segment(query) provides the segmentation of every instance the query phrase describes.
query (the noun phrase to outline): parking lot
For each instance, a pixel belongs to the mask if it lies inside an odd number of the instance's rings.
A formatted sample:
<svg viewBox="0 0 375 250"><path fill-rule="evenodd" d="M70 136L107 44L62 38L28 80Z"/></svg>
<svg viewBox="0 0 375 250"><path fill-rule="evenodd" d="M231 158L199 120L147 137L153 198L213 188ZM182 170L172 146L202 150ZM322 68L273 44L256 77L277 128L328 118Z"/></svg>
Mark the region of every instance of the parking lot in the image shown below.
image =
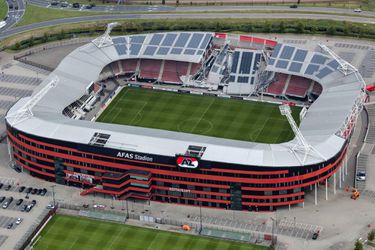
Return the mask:
<svg viewBox="0 0 375 250"><path fill-rule="evenodd" d="M9 228L10 230L15 230L18 225L17 226L16 222L18 218L5 216L0 216L0 228L7 228L9 227L8 226L12 224L12 227Z"/></svg>
<svg viewBox="0 0 375 250"><path fill-rule="evenodd" d="M1 213L0 218L0 249L14 249L18 243L26 237L26 234L28 234L48 210L46 207L51 201L50 191L49 193L46 187L44 192L43 187L35 185L25 186L19 185L19 180L15 178L10 178L0 177L0 209Z"/></svg>

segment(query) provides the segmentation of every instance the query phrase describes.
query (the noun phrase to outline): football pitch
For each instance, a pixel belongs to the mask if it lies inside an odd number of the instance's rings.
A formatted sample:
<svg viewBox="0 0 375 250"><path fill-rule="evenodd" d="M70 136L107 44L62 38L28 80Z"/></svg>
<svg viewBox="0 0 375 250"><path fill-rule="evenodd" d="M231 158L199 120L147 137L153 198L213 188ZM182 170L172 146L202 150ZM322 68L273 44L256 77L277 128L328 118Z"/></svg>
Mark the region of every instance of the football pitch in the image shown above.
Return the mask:
<svg viewBox="0 0 375 250"><path fill-rule="evenodd" d="M106 222L79 217L60 215L55 215L42 231L33 247L36 250L44 250L48 249L59 250L100 250L104 249L109 250L179 250L263 250L268 249L267 247L248 244L205 237L201 237L188 234L176 233L152 229L138 227L115 223Z"/></svg>
<svg viewBox="0 0 375 250"><path fill-rule="evenodd" d="M137 88L124 88L120 92L96 121L101 122L110 123L160 129L237 140L267 143L280 143L293 139L294 135L286 117L281 116L278 106L274 104L215 97L211 96L204 96L178 93ZM292 107L292 114L297 123L299 123L299 113L302 108L296 107Z"/></svg>

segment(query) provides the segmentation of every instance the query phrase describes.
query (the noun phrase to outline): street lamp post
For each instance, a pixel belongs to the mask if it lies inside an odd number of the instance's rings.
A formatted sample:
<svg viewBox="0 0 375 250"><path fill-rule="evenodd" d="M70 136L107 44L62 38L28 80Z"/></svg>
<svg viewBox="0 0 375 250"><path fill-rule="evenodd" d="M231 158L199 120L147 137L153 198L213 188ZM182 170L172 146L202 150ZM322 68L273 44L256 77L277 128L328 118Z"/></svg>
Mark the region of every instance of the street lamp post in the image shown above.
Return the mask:
<svg viewBox="0 0 375 250"><path fill-rule="evenodd" d="M127 210L126 218L129 219L129 210L128 205L128 201L126 198L125 202L126 200L126 212Z"/></svg>
<svg viewBox="0 0 375 250"><path fill-rule="evenodd" d="M111 209L114 209L114 202L115 196L113 196L112 199L111 205Z"/></svg>
<svg viewBox="0 0 375 250"><path fill-rule="evenodd" d="M52 186L52 191L53 203L54 207L56 205L55 202L55 190L54 189L56 185L52 185L51 188Z"/></svg>
<svg viewBox="0 0 375 250"><path fill-rule="evenodd" d="M271 246L274 246L275 245L274 236L274 229L275 219L271 217L272 222L271 235L272 239L271 240Z"/></svg>
<svg viewBox="0 0 375 250"><path fill-rule="evenodd" d="M199 234L201 234L202 228L202 207L201 209L202 204L200 200L199 202L200 214L200 225Z"/></svg>

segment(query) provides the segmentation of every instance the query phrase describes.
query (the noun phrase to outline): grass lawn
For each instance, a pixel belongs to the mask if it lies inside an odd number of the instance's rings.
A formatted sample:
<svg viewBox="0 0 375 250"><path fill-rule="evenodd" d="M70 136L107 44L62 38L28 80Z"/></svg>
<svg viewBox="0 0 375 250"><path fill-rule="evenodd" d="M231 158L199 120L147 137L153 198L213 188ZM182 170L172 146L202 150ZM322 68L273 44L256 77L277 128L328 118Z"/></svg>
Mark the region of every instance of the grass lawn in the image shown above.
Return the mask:
<svg viewBox="0 0 375 250"><path fill-rule="evenodd" d="M116 97L97 120L99 122L112 123L160 129L225 138L239 140L269 143L280 143L292 139L294 135L286 118L280 115L278 105L273 104L222 98L207 96L201 96L189 94L184 94L162 91L149 90L138 88L124 88ZM294 106L292 109L294 118L298 121L300 108Z"/></svg>
<svg viewBox="0 0 375 250"><path fill-rule="evenodd" d="M41 238L36 242L33 249L38 250L50 249L57 250L94 250L98 249L115 250L125 250L167 250L171 249L176 250L254 250L265 250L269 248L263 246L259 246L236 242L184 234L163 231L101 221L77 217L61 215L55 215L40 234Z"/></svg>
<svg viewBox="0 0 375 250"><path fill-rule="evenodd" d="M7 5L5 0L0 0L0 21L2 21L5 17L7 15L8 9L8 5Z"/></svg>
<svg viewBox="0 0 375 250"><path fill-rule="evenodd" d="M17 23L17 26L22 26L34 23L42 22L57 19L75 17L84 16L103 15L103 13L97 12L91 12L77 11L65 10L55 9L40 7L29 4L28 4L26 8L26 11L24 15L19 23Z"/></svg>

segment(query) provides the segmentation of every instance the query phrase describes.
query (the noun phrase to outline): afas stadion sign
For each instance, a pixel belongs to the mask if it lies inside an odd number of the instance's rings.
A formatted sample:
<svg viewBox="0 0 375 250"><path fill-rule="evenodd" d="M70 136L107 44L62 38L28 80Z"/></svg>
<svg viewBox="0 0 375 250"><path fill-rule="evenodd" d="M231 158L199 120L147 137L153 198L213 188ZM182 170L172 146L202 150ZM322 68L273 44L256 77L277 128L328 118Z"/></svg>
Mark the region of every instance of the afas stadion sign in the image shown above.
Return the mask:
<svg viewBox="0 0 375 250"><path fill-rule="evenodd" d="M176 157L176 163L179 167L186 168L192 168L194 169L198 167L199 163L198 158L188 156L178 155Z"/></svg>

